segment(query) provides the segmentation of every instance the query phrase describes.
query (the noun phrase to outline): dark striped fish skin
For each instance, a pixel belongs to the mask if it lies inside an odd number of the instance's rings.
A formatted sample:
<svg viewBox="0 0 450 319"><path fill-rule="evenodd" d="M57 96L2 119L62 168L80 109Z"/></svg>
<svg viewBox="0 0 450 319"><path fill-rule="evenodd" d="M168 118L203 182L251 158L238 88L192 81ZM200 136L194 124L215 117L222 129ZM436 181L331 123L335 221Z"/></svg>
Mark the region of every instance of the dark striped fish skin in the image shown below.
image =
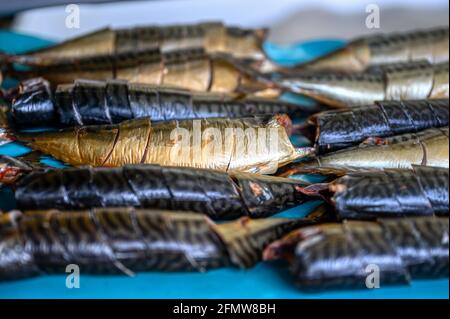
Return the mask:
<svg viewBox="0 0 450 319"><path fill-rule="evenodd" d="M315 130L315 146L318 154L324 153L354 145L369 138L378 137L387 137L395 135L419 131L430 128L443 127L448 126L449 122L449 104L448 99L438 99L436 100L381 101L376 102L375 104L353 108L346 110L333 110L320 113L312 116L309 121L313 130Z"/></svg>
<svg viewBox="0 0 450 319"><path fill-rule="evenodd" d="M22 82L17 91L11 103L10 114L15 124L19 126L25 126L31 123L35 123L31 125L38 125L53 124L56 114L54 108L54 103L52 103L52 93L50 85L48 82L40 78L35 78Z"/></svg>
<svg viewBox="0 0 450 319"><path fill-rule="evenodd" d="M341 175L347 171L357 170L398 168L407 169L411 169L413 165L419 165L449 168L449 128L447 126L439 128L432 128L420 131L416 133L407 133L384 138L376 138L370 139L356 146L347 148L313 157L306 158L299 162L290 163L278 169L277 176L287 177L301 173L317 173L322 174Z"/></svg>
<svg viewBox="0 0 450 319"><path fill-rule="evenodd" d="M297 74L279 75L272 75L274 85L277 85L283 89L306 95L321 102L334 107L351 107L372 104L376 101L393 100L434 99L449 98L449 62L444 62L433 65L423 61L408 63L394 64L379 68L376 72L370 71L352 73L328 72L302 72Z"/></svg>
<svg viewBox="0 0 450 319"><path fill-rule="evenodd" d="M231 54L239 58L260 60L264 60L266 57L262 47L263 42L266 36L267 30L263 29L245 29L237 27L226 26L219 22L212 22L208 23L203 23L187 25L175 25L163 27L150 26L116 30L116 54L131 52L157 47L163 51L170 51L196 47L202 47L207 53L224 53Z"/></svg>
<svg viewBox="0 0 450 319"><path fill-rule="evenodd" d="M136 210L132 208L102 209L97 208L83 211L29 211L22 214L15 212L0 217L14 222L0 224L9 226L0 227L0 280L10 280L50 273L63 273L68 264L78 264L81 273L108 274L124 274L131 275L140 271L199 271L228 266L247 268L252 266L261 259L261 254L267 244L299 226L311 224L312 220L297 220L276 218L256 220L246 218L221 224L215 224L204 215L153 210Z"/></svg>
<svg viewBox="0 0 450 319"><path fill-rule="evenodd" d="M365 289L368 275L374 271L373 265L379 268L380 286L395 284L408 284L412 278L435 278L448 277L449 257L448 245L449 227L449 218L429 217L417 217L415 218L389 219L381 219L376 222L347 221L342 224L326 224L302 228L289 234L282 239L271 244L264 252L265 259L287 258L291 260L293 274L300 289L307 290L343 289L355 288Z"/></svg>
<svg viewBox="0 0 450 319"><path fill-rule="evenodd" d="M222 117L227 118L249 117L258 114L276 114L283 113L297 118L311 112L297 105L273 99L251 98L237 99L232 96L193 93L185 90L130 83L123 81L100 81L78 80L72 85L64 85L58 86L52 95L48 82L42 79L32 79L21 84L18 95L14 99L11 106L11 110L14 122L18 127L26 127L50 125L69 126L119 123L126 120L143 117L150 117L153 122L173 120L212 118Z"/></svg>
<svg viewBox="0 0 450 319"><path fill-rule="evenodd" d="M267 217L280 211L300 204L310 198L303 193L309 184L297 180L243 173L229 174L212 170L171 167L163 167L155 165L136 165L119 168L72 168L61 170L35 170L17 182L15 195L17 207L24 210L37 209L83 209L91 207L126 207L153 208L183 211L192 211L205 214L214 219L229 219L245 216L256 218Z"/></svg>
<svg viewBox="0 0 450 319"><path fill-rule="evenodd" d="M332 192L331 202L334 206L337 214L341 219L370 219L382 217L405 216L449 215L449 169L421 166L413 166L413 170L390 169L368 172L350 172L332 182L329 187Z"/></svg>
<svg viewBox="0 0 450 319"><path fill-rule="evenodd" d="M328 70L348 72L359 72L375 66L397 63L404 63L425 60L430 63L435 64L448 61L449 51L449 27L438 27L425 30L418 30L400 33L380 34L359 38L352 41L345 47L336 51L305 64L299 66L294 69L295 73L301 70Z"/></svg>
<svg viewBox="0 0 450 319"><path fill-rule="evenodd" d="M43 77L55 86L59 84L72 83L78 79L85 79L103 81L111 79L125 80L134 83L173 87L202 92L249 94L257 94L263 96L277 97L280 92L271 88L272 84L257 77L252 69L243 67L241 62L229 55L221 54L209 54L199 47L167 52L162 52L158 49L151 49L146 51L134 52L112 56L106 55L78 59L73 61L63 61L49 65L35 66L26 71L14 70L8 75L12 78L20 80L35 77Z"/></svg>
<svg viewBox="0 0 450 319"><path fill-rule="evenodd" d="M60 61L107 55L111 56L154 49L158 49L164 52L199 47L210 53L227 53L239 58L261 60L266 59L262 46L268 30L260 29L247 29L231 26L226 26L220 22L204 22L206 23L160 26L142 26L130 28L114 29L106 28L92 32L82 36L74 38L56 45L19 55L9 57L12 61L26 64L47 65Z"/></svg>

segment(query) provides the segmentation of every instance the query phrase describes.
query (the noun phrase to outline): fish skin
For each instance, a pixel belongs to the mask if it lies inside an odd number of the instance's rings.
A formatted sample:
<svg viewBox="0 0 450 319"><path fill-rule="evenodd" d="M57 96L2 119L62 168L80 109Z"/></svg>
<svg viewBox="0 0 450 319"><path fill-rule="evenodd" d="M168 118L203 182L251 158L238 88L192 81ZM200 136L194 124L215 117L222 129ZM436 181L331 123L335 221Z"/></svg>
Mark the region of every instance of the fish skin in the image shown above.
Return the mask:
<svg viewBox="0 0 450 319"><path fill-rule="evenodd" d="M239 58L261 60L267 59L262 46L268 30L260 29L248 29L226 26L220 22L207 22L194 24L159 26L143 26L118 29L104 28L66 41L49 47L10 57L13 61L33 65L49 65L59 62L99 56L112 56L155 49L167 52L193 48L202 48L209 53L227 53Z"/></svg>
<svg viewBox="0 0 450 319"><path fill-rule="evenodd" d="M212 170L177 167L163 167L156 165L128 165L120 168L94 168L90 167L59 169L37 169L30 172L15 185L15 197L18 208L23 210L40 209L85 209L91 207L121 207L154 208L177 211L195 211L209 216L214 219L233 219L244 216L255 218L267 217L310 200L320 198L309 194L307 191L310 184L303 181L241 172L229 173Z"/></svg>
<svg viewBox="0 0 450 319"><path fill-rule="evenodd" d="M340 110L333 110L317 113L308 119L308 125L307 129L312 132L312 138L315 142L315 147L318 154L326 153L341 148L351 146L366 139L376 137L385 137L412 132L417 132L428 128L448 126L449 122L449 104L448 99L438 99L436 100L418 100L396 101L378 101L374 104Z"/></svg>
<svg viewBox="0 0 450 319"><path fill-rule="evenodd" d="M9 75L13 79L21 80L33 77L43 77L53 85L71 83L78 79L84 79L100 81L104 81L112 79L123 80L134 83L173 87L202 92L249 94L267 97L278 97L280 93L271 83L262 78L256 78L254 70L246 64L228 54L209 54L201 48L189 48L182 50L163 52L158 49L136 52L129 52L114 56L104 55L67 61L63 60L57 63L31 67L27 71L12 70Z"/></svg>
<svg viewBox="0 0 450 319"><path fill-rule="evenodd" d="M298 72L307 70L326 71L360 72L372 67L387 64L411 62L425 60L430 63L435 64L448 61L449 51L449 27L430 28L432 29L410 31L402 33L380 34L373 35L356 39L352 41L345 47L310 62L298 66L290 72Z"/></svg>
<svg viewBox="0 0 450 319"><path fill-rule="evenodd" d="M449 97L449 62L444 62L433 65L423 61L396 64L384 66L375 71L367 71L352 73L326 72L306 72L289 75L272 76L274 82L282 88L293 92L306 95L332 107L351 107L374 103L375 101L394 100L429 99L440 99Z"/></svg>
<svg viewBox="0 0 450 319"><path fill-rule="evenodd" d="M263 174L275 172L277 168L311 152L309 148L296 149L290 141L287 132L291 123L287 115L277 115L273 116L257 116L252 118L232 119L217 118L198 120L170 121L152 124L149 118L140 118L112 125L84 126L50 132L16 134L19 141L23 141L33 149L52 156L74 166L91 165L97 167L112 167L130 164L155 164L173 166L208 168L224 171L243 171ZM196 136L202 140L196 142Z"/></svg>
<svg viewBox="0 0 450 319"><path fill-rule="evenodd" d="M448 144L449 132L448 127L434 128L424 130L417 133L410 133L384 138L380 138L370 139L355 147L351 147L303 160L299 162L289 164L279 170L278 175L285 177L300 173L313 173L334 174L339 171L346 171L356 169L372 169L401 168L410 169L415 165L422 165L449 168L449 151Z"/></svg>
<svg viewBox="0 0 450 319"><path fill-rule="evenodd" d="M296 227L310 224L314 221L307 218L299 220L276 218L257 220L245 218L225 223L216 224L202 214L190 212L175 212L160 210L148 210L129 208L95 208L86 210L76 211L43 210L37 211L12 212L0 215L0 258L0 280L14 280L49 273L64 273L67 264L77 264L83 273L106 274L123 274L131 276L140 271L202 271L222 267L250 268L260 261L262 250L272 241L279 238Z"/></svg>
<svg viewBox="0 0 450 319"><path fill-rule="evenodd" d="M329 189L333 194L329 200L334 205L337 216L341 219L371 219L383 217L398 217L444 215L448 215L449 198L448 194L449 178L449 170L445 168L422 166L413 166L411 170L399 169L390 169L371 171L362 171L350 172L330 183Z"/></svg>
<svg viewBox="0 0 450 319"><path fill-rule="evenodd" d="M265 260L285 259L289 261L293 275L300 289L308 291L320 291L334 289L366 289L367 267L374 264L378 266L380 273L380 285L404 285L417 278L443 278L448 277L448 246L449 222L447 217L429 217L399 218L382 218L375 221L347 221L337 224L326 224L303 227L288 234L280 240L274 242L266 248L263 254Z"/></svg>
<svg viewBox="0 0 450 319"><path fill-rule="evenodd" d="M96 81L79 79L72 84L59 85L52 90L48 82L41 78L27 80L21 83L12 98L10 110L0 111L0 127L3 121L8 126L7 115L11 117L10 125L21 128L42 127L46 125L60 127L119 123L125 120L143 117L150 117L153 122L175 120L196 119L218 117L234 118L258 115L283 113L296 118L313 113L312 109L295 104L273 99L250 97L241 97L231 94L202 93L162 86L138 84L124 81ZM1 118L4 113L5 121Z"/></svg>

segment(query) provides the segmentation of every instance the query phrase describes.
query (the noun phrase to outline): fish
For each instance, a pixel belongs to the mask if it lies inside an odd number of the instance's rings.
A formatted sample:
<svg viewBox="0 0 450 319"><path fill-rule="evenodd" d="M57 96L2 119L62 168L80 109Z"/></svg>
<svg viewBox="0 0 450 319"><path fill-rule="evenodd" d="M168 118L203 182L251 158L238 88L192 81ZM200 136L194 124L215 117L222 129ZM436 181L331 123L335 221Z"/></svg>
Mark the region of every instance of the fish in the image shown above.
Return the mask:
<svg viewBox="0 0 450 319"><path fill-rule="evenodd" d="M1 139L6 142L18 140L23 142L34 150L54 157L73 166L115 167L130 164L157 164L167 166L175 166L207 168L225 171L241 171L265 174L273 173L281 166L312 151L309 147L295 148L289 139L291 120L287 115L279 114L274 116L258 116L236 119L218 118L152 123L151 119L145 117L126 121L113 125L103 125L81 126L53 131L23 133L17 132L0 134Z"/></svg>
<svg viewBox="0 0 450 319"><path fill-rule="evenodd" d="M327 200L334 208L339 219L371 219L380 217L405 216L416 216L449 215L449 172L448 168L431 167L415 165L410 170L400 169L389 169L374 171L351 171L327 184Z"/></svg>
<svg viewBox="0 0 450 319"><path fill-rule="evenodd" d="M361 220L385 217L430 216L448 215L449 211L449 168L418 165L412 165L410 169L398 168L374 169L353 168L341 169L332 167L326 168L318 173L327 177L324 182L311 184L305 189L306 195L324 200L333 211L337 220L354 219Z"/></svg>
<svg viewBox="0 0 450 319"><path fill-rule="evenodd" d="M411 169L413 165L421 165L449 168L449 150L448 146L449 138L449 131L448 126L439 128L432 128L420 131L416 133L407 133L384 138L370 138L358 145L358 146L345 148L337 151L315 156L310 153L298 161L291 163L279 168L276 174L279 176L286 177L301 173L315 173L324 174L355 169L367 169L400 168Z"/></svg>
<svg viewBox="0 0 450 319"><path fill-rule="evenodd" d="M111 169L104 168L36 169L32 171L26 166L22 171L18 166L9 165L3 172L6 177L9 169L22 175L10 174L14 179L8 183L14 185L16 202L20 209L54 208L63 209L82 209L88 207L109 207L113 206L156 207L163 209L200 211L215 219L225 219L247 216L254 218L265 217L308 201L321 199L332 205L338 219L367 219L386 216L448 215L448 169L435 167L415 166L411 169L358 170L347 172L326 183L308 183L301 180L283 178L246 173L227 174L219 171L171 167L161 167L154 165L137 165ZM0 156L0 163L9 160Z"/></svg>
<svg viewBox="0 0 450 319"><path fill-rule="evenodd" d="M303 126L298 128L299 132L314 142L314 146L317 154L322 154L351 146L354 146L368 139L388 137L401 134L414 133L431 128L446 127L449 123L449 99L438 99L436 100L416 100L394 101L378 101L373 104L346 109L336 110L330 110L314 114L309 118Z"/></svg>
<svg viewBox="0 0 450 319"><path fill-rule="evenodd" d="M449 27L438 27L429 29L394 33L376 34L363 37L352 40L344 47L312 61L294 67L290 72L299 72L305 70L324 71L361 72L376 66L388 64L411 62L424 60L430 63L435 64L448 61L449 53Z"/></svg>
<svg viewBox="0 0 450 319"><path fill-rule="evenodd" d="M307 71L294 74L284 74L273 72L266 75L260 74L257 77L266 81L272 81L272 84L282 90L305 95L332 107L338 108L359 106L367 104L372 104L376 101L427 99L449 99L449 62L443 62L434 65L424 61L417 62L392 64L381 67L376 71L371 70L367 71L348 73L330 71L326 72Z"/></svg>
<svg viewBox="0 0 450 319"><path fill-rule="evenodd" d="M41 167L30 170L26 165L24 169L10 164L3 172L3 176L13 176L9 180L15 191L14 195L17 207L22 210L45 209L83 209L91 207L122 207L153 208L201 212L216 220L230 219L246 216L253 218L263 218L310 201L323 201L333 210L335 219L370 219L387 216L448 215L448 169L439 167L415 166L410 169L359 170L340 172L329 181L313 183L298 179L238 172L228 173L212 170L177 167L163 167L155 165L130 165L118 168L94 168L90 167L55 169ZM0 163L9 161L7 157L0 156ZM8 175L8 170L17 173Z"/></svg>
<svg viewBox="0 0 450 319"><path fill-rule="evenodd" d="M3 71L5 77L17 80L23 80L35 77L43 77L53 85L72 83L77 79L99 80L104 81L113 79L124 80L133 83L147 84L180 88L194 91L236 94L244 94L268 97L278 97L281 93L279 89L274 88L271 82L257 76L258 72L246 63L241 62L229 55L223 54L209 54L201 48L191 48L167 52L162 52L158 49L151 49L143 51L125 53L113 56L105 55L83 58L40 66L31 66L24 70L12 67L8 68Z"/></svg>
<svg viewBox="0 0 450 319"><path fill-rule="evenodd" d="M155 165L128 165L123 167L111 168L97 168L87 167L58 169L52 168L35 168L31 172L22 171L22 177L16 176L15 180L9 183L13 186L16 208L23 210L48 209L60 209L64 210L83 209L94 207L121 207L154 208L176 211L192 211L204 214L215 220L233 219L245 216L253 218L261 218L271 216L286 209L294 207L309 201L320 200L320 196L309 195L309 184L305 181L279 177L240 172L228 173L207 169L200 169L181 167L166 167Z"/></svg>
<svg viewBox="0 0 450 319"><path fill-rule="evenodd" d="M12 126L18 128L30 128L38 126L64 127L103 124L116 124L126 120L144 117L150 117L153 122L176 120L215 118L235 118L269 114L287 114L294 118L300 118L313 113L315 109L304 106L281 101L277 99L268 99L253 97L238 97L227 94L202 93L169 87L132 83L117 80L97 81L79 79L71 84L58 85L53 91L48 82L41 78L35 78L22 82L10 95L10 108L3 111L4 116L3 127Z"/></svg>
<svg viewBox="0 0 450 319"><path fill-rule="evenodd" d="M68 264L77 264L81 273L106 274L122 274L133 276L136 272L151 271L204 271L221 267L250 268L260 261L263 249L270 243L296 227L313 223L314 219L305 218L301 220L277 218L255 220L248 218L217 224L201 214L185 212L181 213L161 210L125 208L93 208L80 211L59 211L55 209L32 211L16 211L0 215L0 281L13 280L52 273L64 273Z"/></svg>
<svg viewBox="0 0 450 319"><path fill-rule="evenodd" d="M290 233L283 238L272 243L264 250L263 259L268 260L284 259L288 261L297 285L300 289L307 291L321 291L335 289L363 289L379 287L389 285L407 285L415 278L447 278L449 274L449 218L428 216L411 218L387 218L374 221L348 221L303 227Z"/></svg>
<svg viewBox="0 0 450 319"><path fill-rule="evenodd" d="M17 55L4 56L3 59L11 62L32 65L47 65L62 61L68 61L99 56L111 56L144 51L156 48L162 52L167 52L193 48L202 48L208 53L227 53L241 59L264 60L266 57L262 45L267 35L268 30L263 28L255 29L246 29L233 26L227 26L217 21L203 23L179 25L158 26L156 25L117 29L105 28L88 33L51 46Z"/></svg>

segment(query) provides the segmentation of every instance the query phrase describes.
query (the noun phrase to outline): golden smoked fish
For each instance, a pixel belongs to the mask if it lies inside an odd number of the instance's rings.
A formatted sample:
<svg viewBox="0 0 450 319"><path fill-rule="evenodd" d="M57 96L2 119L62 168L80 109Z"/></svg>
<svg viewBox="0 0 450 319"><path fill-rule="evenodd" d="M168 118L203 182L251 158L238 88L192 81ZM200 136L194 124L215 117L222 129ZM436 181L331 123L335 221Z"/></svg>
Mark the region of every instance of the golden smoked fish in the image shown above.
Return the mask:
<svg viewBox="0 0 450 319"><path fill-rule="evenodd" d="M382 67L376 70L352 73L328 72L306 72L290 75L284 75L278 74L272 75L273 84L286 90L305 95L331 106L338 107L358 106L366 104L372 104L376 101L391 100L436 99L449 98L449 63L445 62L433 65L423 61L418 62L395 64Z"/></svg>
<svg viewBox="0 0 450 319"><path fill-rule="evenodd" d="M285 115L277 115L238 119L217 118L198 120L171 121L154 123L148 118L143 118L127 121L114 125L83 126L69 129L51 132L17 134L15 138L26 143L33 149L52 156L74 166L90 165L98 167L114 167L129 164L157 164L165 166L175 166L217 169L223 171L241 171L263 173L275 172L277 168L311 151L309 148L298 150L290 143L288 132L291 125L289 117Z"/></svg>
<svg viewBox="0 0 450 319"><path fill-rule="evenodd" d="M299 173L313 172L324 173L328 172L333 174L337 172L355 169L363 169L374 168L378 169L391 168L400 168L411 169L413 165L420 165L449 168L449 126L442 128L433 128L421 131L417 133L411 133L385 138L375 138L369 139L358 146L348 148L319 156L296 163L290 164L280 169L279 175L284 177Z"/></svg>
<svg viewBox="0 0 450 319"><path fill-rule="evenodd" d="M145 51L129 52L114 56L104 55L78 59L74 61L63 61L49 65L31 67L24 71L11 68L4 72L8 77L19 80L35 77L43 77L53 85L72 83L78 79L106 81L112 79L125 80L131 83L147 84L179 88L203 92L250 94L261 94L267 96L278 96L279 92L273 89L273 84L268 81L263 81L255 77L255 72L249 67L243 67L241 62L231 56L222 54L209 54L200 48L191 48L181 50L166 52L156 49L152 49Z"/></svg>
<svg viewBox="0 0 450 319"><path fill-rule="evenodd" d="M116 29L106 28L89 33L46 48L18 55L8 57L9 61L23 64L42 65L52 64L58 61L101 56L112 56L149 50L156 49L166 52L192 48L202 48L208 53L226 53L238 58L261 60L266 58L262 46L267 33L266 29L244 29L237 27L226 26L220 22L208 22L195 24L159 26L144 26L122 29Z"/></svg>
<svg viewBox="0 0 450 319"><path fill-rule="evenodd" d="M418 61L425 60L433 64L448 61L449 57L449 27L439 27L426 30L419 30L401 33L380 34L359 38L352 41L345 47L324 56L313 61L299 66L291 71L306 70L327 70L349 72L358 72L374 66L386 64Z"/></svg>

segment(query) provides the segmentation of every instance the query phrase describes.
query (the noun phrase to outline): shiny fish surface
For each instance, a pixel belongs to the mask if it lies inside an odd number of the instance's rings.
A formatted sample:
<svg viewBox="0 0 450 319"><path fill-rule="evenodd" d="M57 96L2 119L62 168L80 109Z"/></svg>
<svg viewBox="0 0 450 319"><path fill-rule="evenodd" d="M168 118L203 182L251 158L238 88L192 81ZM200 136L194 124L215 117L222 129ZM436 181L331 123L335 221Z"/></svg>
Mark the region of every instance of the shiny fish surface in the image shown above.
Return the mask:
<svg viewBox="0 0 450 319"><path fill-rule="evenodd" d="M354 145L369 138L378 137L385 137L412 132L417 132L425 129L449 126L449 104L448 99L442 99L440 100L418 100L396 101L380 101L370 105L343 110L335 110L327 111L313 115L309 120L309 125L308 129L312 132L312 138L315 142L315 147L319 154Z"/></svg>
<svg viewBox="0 0 450 319"><path fill-rule="evenodd" d="M261 259L262 251L267 245L296 227L313 222L308 220L294 220L277 218L254 220L246 218L231 222L216 224L201 214L182 213L154 210L136 210L132 208L119 208L115 209L94 209L68 212L54 210L44 211L14 212L0 216L0 280L10 280L50 273L63 273L69 263L79 265L81 273L133 275L137 271L203 271L214 268L230 266L245 268L251 267Z"/></svg>
<svg viewBox="0 0 450 319"><path fill-rule="evenodd" d="M266 33L265 29L245 29L226 26L219 22L163 26L146 26L115 30L107 28L84 35L50 47L16 56L10 56L11 61L27 64L39 64L43 65L55 63L55 61L68 60L106 55L112 56L143 51L151 49L158 49L163 52L194 48L202 48L209 53L227 53L239 58L263 60L265 56L262 46Z"/></svg>
<svg viewBox="0 0 450 319"><path fill-rule="evenodd" d="M113 124L135 118L150 117L153 122L173 120L196 119L221 117L230 118L247 117L259 114L275 114L284 113L296 118L311 112L301 106L273 99L251 98L237 99L230 95L193 93L186 90L149 85L128 83L124 81L109 81L105 82L84 80L78 80L73 84L59 85L53 93L47 81L40 79L33 79L23 82L11 102L11 113L14 125L21 127L29 128L38 125L43 126L47 124L52 125L67 126L101 124Z"/></svg>
<svg viewBox="0 0 450 319"><path fill-rule="evenodd" d="M332 182L328 187L332 195L330 201L335 208L337 215L342 219L362 219L382 217L405 216L449 215L449 170L445 168L414 166L412 170L391 169L369 172L350 172Z"/></svg>
<svg viewBox="0 0 450 319"><path fill-rule="evenodd" d="M281 258L290 260L292 272L300 289L310 290L341 289L355 288L366 289L367 267L377 265L380 271L380 285L401 284L407 284L414 278L437 278L448 277L449 273L449 222L448 218L424 217L416 218L388 219L381 219L376 222L368 222L352 221L341 224L326 224L301 228L289 234L282 239L271 244L264 252L265 259L277 259Z"/></svg>
<svg viewBox="0 0 450 319"><path fill-rule="evenodd" d="M272 75L275 84L286 90L302 94L334 107L360 106L366 104L372 104L376 101L391 100L436 99L449 98L449 63L445 62L433 65L423 62L415 62L413 63L388 65L376 71L370 71L353 73L325 72L318 73L304 72L292 75Z"/></svg>
<svg viewBox="0 0 450 319"><path fill-rule="evenodd" d="M243 171L263 173L270 173L311 150L305 149L296 149L291 143L286 129L292 124L286 115L277 115L273 117L259 117L236 119L217 118L211 119L175 121L152 123L148 117L127 121L114 125L83 126L52 132L30 133L18 133L18 140L25 141L33 149L52 156L74 166L89 165L99 167L112 167L130 164L157 164L167 166L176 166L208 168L224 171Z"/></svg>
<svg viewBox="0 0 450 319"><path fill-rule="evenodd" d="M235 61L232 57L223 55L209 55L204 50L195 48L170 52L162 52L158 49L139 52L132 52L115 56L100 56L73 61L61 62L46 66L36 66L26 71L11 71L10 78L21 79L33 77L43 77L53 85L71 83L78 79L100 80L104 81L112 79L126 80L132 83L136 83L175 87L202 92L263 94L277 96L278 92L269 89L270 84L254 79L253 72L248 72Z"/></svg>
<svg viewBox="0 0 450 319"><path fill-rule="evenodd" d="M432 29L400 33L384 34L379 34L356 39L352 41L345 47L313 61L299 66L298 70L307 69L318 71L318 70L351 71L355 72L362 71L374 66L386 64L409 62L425 60L430 63L435 64L448 61L449 53L449 27L440 27Z"/></svg>
<svg viewBox="0 0 450 319"><path fill-rule="evenodd" d="M424 130L417 133L410 133L384 138L376 138L367 141L355 147L351 147L300 161L301 162L292 163L280 168L278 175L286 177L298 173L308 173L317 172L322 173L359 168L373 168L377 169L388 168L402 168L409 169L414 165L421 165L449 168L449 132L448 127L434 128Z"/></svg>
<svg viewBox="0 0 450 319"><path fill-rule="evenodd" d="M17 207L22 210L39 209L83 209L91 207L129 207L166 209L180 211L193 211L205 214L214 219L229 219L245 216L256 218L270 216L285 209L293 207L313 198L304 194L309 184L299 180L237 172L232 174L211 170L175 167L163 167L155 165L136 165L119 168L77 168L42 170L35 170L19 180L15 187L15 196Z"/></svg>

